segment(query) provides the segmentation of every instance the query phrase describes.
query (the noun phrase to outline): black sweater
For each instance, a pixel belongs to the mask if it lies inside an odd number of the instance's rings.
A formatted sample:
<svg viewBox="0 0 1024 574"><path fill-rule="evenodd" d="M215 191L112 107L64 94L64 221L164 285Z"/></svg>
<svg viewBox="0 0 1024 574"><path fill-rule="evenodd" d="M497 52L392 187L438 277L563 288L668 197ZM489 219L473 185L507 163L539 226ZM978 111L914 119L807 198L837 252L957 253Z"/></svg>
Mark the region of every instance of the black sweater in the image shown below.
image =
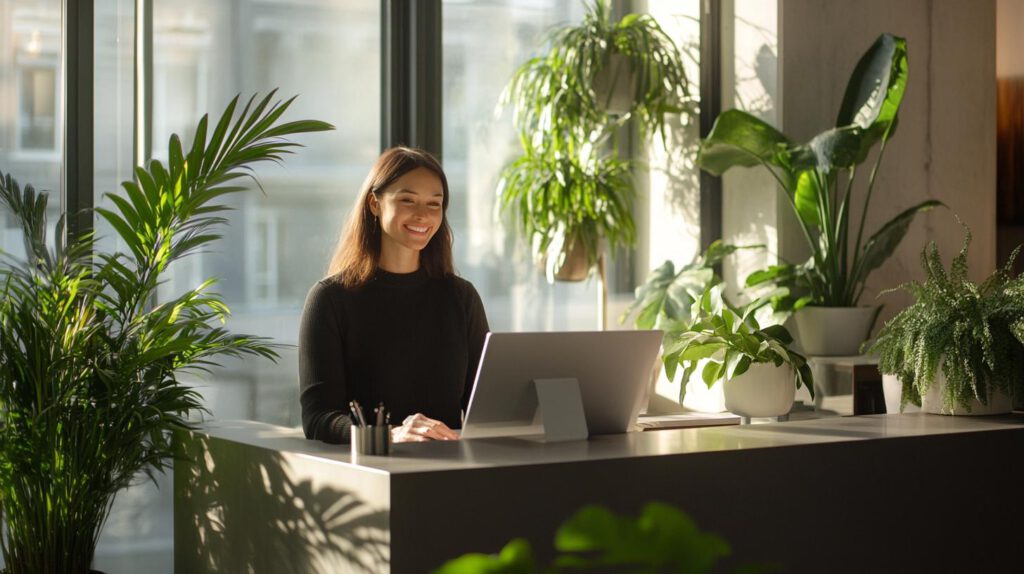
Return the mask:
<svg viewBox="0 0 1024 574"><path fill-rule="evenodd" d="M461 428L461 411L467 406L488 325L481 299L471 283L458 277L430 278L422 270L408 274L393 274L382 270L366 285L358 289L346 289L334 277L319 281L309 292L301 320L299 343L299 378L303 429L307 438L333 443L348 442L350 434L348 401L357 400L368 415L380 401L390 409L392 424L398 424L409 415L419 412L455 428Z"/></svg>

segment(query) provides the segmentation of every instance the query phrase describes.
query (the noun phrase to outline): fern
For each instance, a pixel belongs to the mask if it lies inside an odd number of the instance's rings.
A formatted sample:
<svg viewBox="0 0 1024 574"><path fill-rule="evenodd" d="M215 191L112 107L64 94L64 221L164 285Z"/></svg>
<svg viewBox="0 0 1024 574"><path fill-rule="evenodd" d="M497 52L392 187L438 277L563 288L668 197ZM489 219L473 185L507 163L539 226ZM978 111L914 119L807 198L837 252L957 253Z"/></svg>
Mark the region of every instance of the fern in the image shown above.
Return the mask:
<svg viewBox="0 0 1024 574"><path fill-rule="evenodd" d="M944 410L951 410L957 406L970 410L972 399L986 405L993 392L1001 391L1016 399L1024 395L1024 275L1013 276L1012 269L1020 248L1014 251L1009 260L979 285L969 280L967 258L971 237L970 230L965 227L965 234L962 248L952 261L947 273L936 245L932 241L922 252L921 259L926 278L923 282L911 282L898 287L914 296L915 303L901 312L884 326L870 350L879 354L881 372L899 376L903 384L902 409L908 402L918 405L933 384L940 368L948 383L942 398Z"/></svg>

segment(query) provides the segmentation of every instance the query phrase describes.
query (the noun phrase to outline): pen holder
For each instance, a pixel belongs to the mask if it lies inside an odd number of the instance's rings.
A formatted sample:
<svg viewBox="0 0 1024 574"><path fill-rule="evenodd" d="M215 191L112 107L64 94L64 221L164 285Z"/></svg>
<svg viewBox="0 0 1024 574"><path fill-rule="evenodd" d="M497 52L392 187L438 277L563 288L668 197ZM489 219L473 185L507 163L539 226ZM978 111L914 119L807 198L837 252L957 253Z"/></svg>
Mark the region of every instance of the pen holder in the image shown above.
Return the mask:
<svg viewBox="0 0 1024 574"><path fill-rule="evenodd" d="M351 428L351 451L354 458L357 455L386 455L390 453L391 442L390 427L386 425L380 426L368 426L362 427L354 425Z"/></svg>

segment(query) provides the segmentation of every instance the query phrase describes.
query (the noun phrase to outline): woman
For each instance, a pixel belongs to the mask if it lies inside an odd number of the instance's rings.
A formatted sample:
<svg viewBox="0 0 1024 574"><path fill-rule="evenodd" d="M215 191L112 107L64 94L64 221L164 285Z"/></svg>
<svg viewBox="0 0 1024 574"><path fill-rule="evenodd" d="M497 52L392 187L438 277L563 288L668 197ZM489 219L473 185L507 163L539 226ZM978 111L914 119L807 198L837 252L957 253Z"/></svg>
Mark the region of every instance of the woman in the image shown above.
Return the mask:
<svg viewBox="0 0 1024 574"><path fill-rule="evenodd" d="M370 172L332 258L327 278L314 285L307 298L300 329L299 356L302 420L306 437L336 444L350 441L349 400L355 400L366 409L383 402L399 425L391 431L395 442L458 439L453 429L461 427L461 414L467 405L488 326L482 301L470 283L454 275L452 260L452 235L446 216L450 196L446 177L436 159L422 150L398 147L384 151Z"/></svg>

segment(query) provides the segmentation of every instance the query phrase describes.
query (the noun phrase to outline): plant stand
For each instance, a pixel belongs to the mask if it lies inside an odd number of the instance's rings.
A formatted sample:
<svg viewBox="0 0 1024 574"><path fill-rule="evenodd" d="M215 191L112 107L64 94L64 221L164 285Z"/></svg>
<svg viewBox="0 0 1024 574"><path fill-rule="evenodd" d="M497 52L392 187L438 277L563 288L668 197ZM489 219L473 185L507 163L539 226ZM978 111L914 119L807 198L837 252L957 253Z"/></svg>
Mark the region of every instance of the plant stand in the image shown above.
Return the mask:
<svg viewBox="0 0 1024 574"><path fill-rule="evenodd" d="M815 411L833 412L843 416L877 414L884 414L888 411L881 376L878 369L878 358L870 355L856 355L843 357L827 356L807 356L808 362L811 367L814 378L815 393L813 404Z"/></svg>

